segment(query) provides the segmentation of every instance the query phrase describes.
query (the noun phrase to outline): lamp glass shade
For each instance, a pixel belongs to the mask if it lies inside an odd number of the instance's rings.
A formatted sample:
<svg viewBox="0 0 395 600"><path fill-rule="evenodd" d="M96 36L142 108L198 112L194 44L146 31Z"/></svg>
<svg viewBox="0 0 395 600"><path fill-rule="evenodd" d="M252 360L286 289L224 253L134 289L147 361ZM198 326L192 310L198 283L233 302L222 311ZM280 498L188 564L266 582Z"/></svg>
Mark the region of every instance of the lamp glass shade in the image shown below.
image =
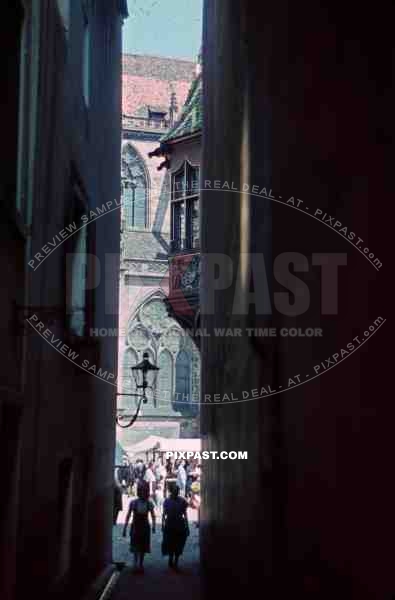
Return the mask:
<svg viewBox="0 0 395 600"><path fill-rule="evenodd" d="M146 379L148 387L154 389L156 384L157 378L158 373L159 369L153 365L150 365L150 367L147 371L146 375Z"/></svg>
<svg viewBox="0 0 395 600"><path fill-rule="evenodd" d="M136 388L154 388L156 383L157 376L159 368L152 364L149 360L149 355L145 352L143 355L143 360L139 363L131 368L136 384Z"/></svg>
<svg viewBox="0 0 395 600"><path fill-rule="evenodd" d="M131 368L134 380L135 380L137 390L143 386L143 372L141 368L137 365L136 366Z"/></svg>

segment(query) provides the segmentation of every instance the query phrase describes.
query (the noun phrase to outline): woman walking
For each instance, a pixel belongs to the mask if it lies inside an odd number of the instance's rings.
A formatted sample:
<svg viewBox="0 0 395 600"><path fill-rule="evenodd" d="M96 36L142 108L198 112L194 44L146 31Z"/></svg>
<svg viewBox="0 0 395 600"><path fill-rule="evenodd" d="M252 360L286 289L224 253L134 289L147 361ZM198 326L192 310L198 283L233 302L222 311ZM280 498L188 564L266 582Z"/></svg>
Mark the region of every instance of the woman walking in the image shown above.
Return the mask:
<svg viewBox="0 0 395 600"><path fill-rule="evenodd" d="M113 509L113 525L115 526L117 522L119 512L122 511L123 508L122 491L120 487L117 483L118 482L114 481L114 488Z"/></svg>
<svg viewBox="0 0 395 600"><path fill-rule="evenodd" d="M182 555L187 538L189 534L189 526L187 516L187 510L188 504L186 500L178 495L180 491L178 486L174 485L171 491L171 496L165 500L163 505L162 522L163 539L162 546L162 554L169 557L169 567L177 571L179 558Z"/></svg>
<svg viewBox="0 0 395 600"><path fill-rule="evenodd" d="M152 523L152 533L155 533L155 518L154 505L149 499L149 487L146 482L141 482L137 489L137 499L131 501L129 507L123 531L123 536L126 537L127 528L131 515L133 515L130 531L130 550L134 555L134 573L144 573L143 563L145 554L150 552L150 526L148 516L150 512Z"/></svg>

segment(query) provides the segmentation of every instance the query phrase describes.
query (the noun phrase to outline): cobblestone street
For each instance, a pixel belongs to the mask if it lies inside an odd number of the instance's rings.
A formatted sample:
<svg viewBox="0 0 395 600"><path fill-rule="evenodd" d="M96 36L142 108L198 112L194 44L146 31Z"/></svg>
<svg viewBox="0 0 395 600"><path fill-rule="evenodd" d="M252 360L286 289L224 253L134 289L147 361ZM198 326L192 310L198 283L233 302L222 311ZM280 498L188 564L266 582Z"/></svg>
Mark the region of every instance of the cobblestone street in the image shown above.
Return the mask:
<svg viewBox="0 0 395 600"><path fill-rule="evenodd" d="M161 516L157 514L157 524L156 533L151 535L151 554L146 555L144 565L144 575L137 575L132 573L133 556L129 550L129 526L126 538L121 536L130 499L124 494L123 499L123 511L119 513L117 524L114 528L113 539L113 561L118 562L125 562L126 566L123 570L111 595L111 600L126 600L133 596L141 600L149 600L158 594L163 598L170 597L174 600L189 598L188 600L198 600L200 593L199 562L199 529L195 526L197 514L193 509L188 509L188 517L190 525L190 533L185 548L184 553L180 559L180 573L176 573L167 567L167 557L163 557L161 553L162 532L161 527Z"/></svg>

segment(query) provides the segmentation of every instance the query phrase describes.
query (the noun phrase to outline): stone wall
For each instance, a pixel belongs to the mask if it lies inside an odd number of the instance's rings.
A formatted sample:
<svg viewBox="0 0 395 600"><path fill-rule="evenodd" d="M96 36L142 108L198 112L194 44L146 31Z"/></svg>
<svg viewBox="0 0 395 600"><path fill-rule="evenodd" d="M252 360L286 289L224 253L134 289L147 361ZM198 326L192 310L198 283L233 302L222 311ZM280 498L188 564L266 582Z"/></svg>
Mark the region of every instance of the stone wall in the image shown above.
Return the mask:
<svg viewBox="0 0 395 600"><path fill-rule="evenodd" d="M223 278L212 303L213 275L203 266L201 296L202 328L288 327L295 321L276 312L256 314L249 305L251 253L263 254L268 270L258 269L260 280L268 276L270 298L273 290L272 258L290 250L309 257L310 264L305 276L315 306L297 324L322 327L324 340L268 338L203 337L202 342L202 396L227 393L242 398L243 391L259 389L270 383L277 394L243 403L202 407L203 447L212 450L248 450L248 461L206 461L203 468L202 559L209 598L220 579L222 593L233 598L257 590L266 597L282 599L293 595L367 599L391 597L395 588L389 557L392 553L394 487L390 478L393 405L386 401L391 359L383 350L389 339L384 325L360 351L313 381L282 392L279 386L295 375L305 378L317 366L370 326L375 318L389 313L384 276L332 229L306 215L314 207L346 224L380 255L385 256L384 215L393 189L384 168L390 154L386 132L392 123L389 72L383 67L390 53L388 31L390 11L361 11L358 3L332 2L329 8L310 1L302 7L286 0L269 5L261 2L206 3L203 47L205 84L203 159L203 180L233 181L239 190L245 185L267 190L264 198L251 195L251 187L238 193L203 191L201 200L202 254L226 254L241 277ZM347 266L339 277L339 314L323 314L319 303L321 282L311 269L311 252L347 253ZM293 197L305 201L299 212L291 209L280 200ZM271 189L276 202L267 198Z"/></svg>
<svg viewBox="0 0 395 600"><path fill-rule="evenodd" d="M5 513L1 515L0 538L1 570L1 597L9 600L34 594L44 598L59 594L79 595L96 576L110 565L112 556L112 518L115 397L113 387L81 370L73 360L68 360L24 321L35 314L55 337L105 370L116 372L116 338L94 339L92 335L74 340L67 325L66 304L66 264L67 244L60 245L34 272L28 263L72 221L77 184L86 200L88 210L120 198L119 174L121 99L121 3L115 0L99 0L91 10L88 3L70 3L69 21L64 22L55 2L29 3L34 8L26 11L27 44L22 55L28 61L24 73L24 100L21 104L23 128L19 136L18 188L9 198L11 206L20 206L21 210L2 221L3 273L7 280L8 292L2 317L3 345L14 359L14 368L2 373L0 413L2 471L11 473L5 487ZM117 327L118 271L110 269L105 275L106 257L119 254L119 211L113 211L89 226L97 287L90 296L89 321L92 329ZM86 18L90 28L90 79L89 106L84 98L83 54ZM8 39L2 36L6 56Z"/></svg>

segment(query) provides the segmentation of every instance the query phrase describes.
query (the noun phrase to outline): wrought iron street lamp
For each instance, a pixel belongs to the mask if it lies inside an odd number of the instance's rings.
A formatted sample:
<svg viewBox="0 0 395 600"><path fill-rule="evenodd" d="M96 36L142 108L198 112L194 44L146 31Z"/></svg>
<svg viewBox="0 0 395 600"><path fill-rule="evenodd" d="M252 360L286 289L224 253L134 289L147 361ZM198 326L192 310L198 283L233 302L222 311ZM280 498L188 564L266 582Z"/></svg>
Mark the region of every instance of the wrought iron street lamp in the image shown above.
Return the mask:
<svg viewBox="0 0 395 600"><path fill-rule="evenodd" d="M131 396L139 398L136 412L131 418L129 415L125 415L123 409L119 409L116 419L117 424L122 428L126 428L132 426L138 417L142 404L149 402L146 393L147 389L154 390L159 369L160 368L150 363L148 353L144 352L142 361L131 368L132 373L135 381L137 390L142 390L142 394L128 393L124 393L116 394L116 396Z"/></svg>
<svg viewBox="0 0 395 600"><path fill-rule="evenodd" d="M143 403L147 403L148 399L146 397L146 388L154 389L159 369L160 368L150 363L149 356L146 351L143 355L143 360L139 363L131 368L136 384L136 389L143 389Z"/></svg>

